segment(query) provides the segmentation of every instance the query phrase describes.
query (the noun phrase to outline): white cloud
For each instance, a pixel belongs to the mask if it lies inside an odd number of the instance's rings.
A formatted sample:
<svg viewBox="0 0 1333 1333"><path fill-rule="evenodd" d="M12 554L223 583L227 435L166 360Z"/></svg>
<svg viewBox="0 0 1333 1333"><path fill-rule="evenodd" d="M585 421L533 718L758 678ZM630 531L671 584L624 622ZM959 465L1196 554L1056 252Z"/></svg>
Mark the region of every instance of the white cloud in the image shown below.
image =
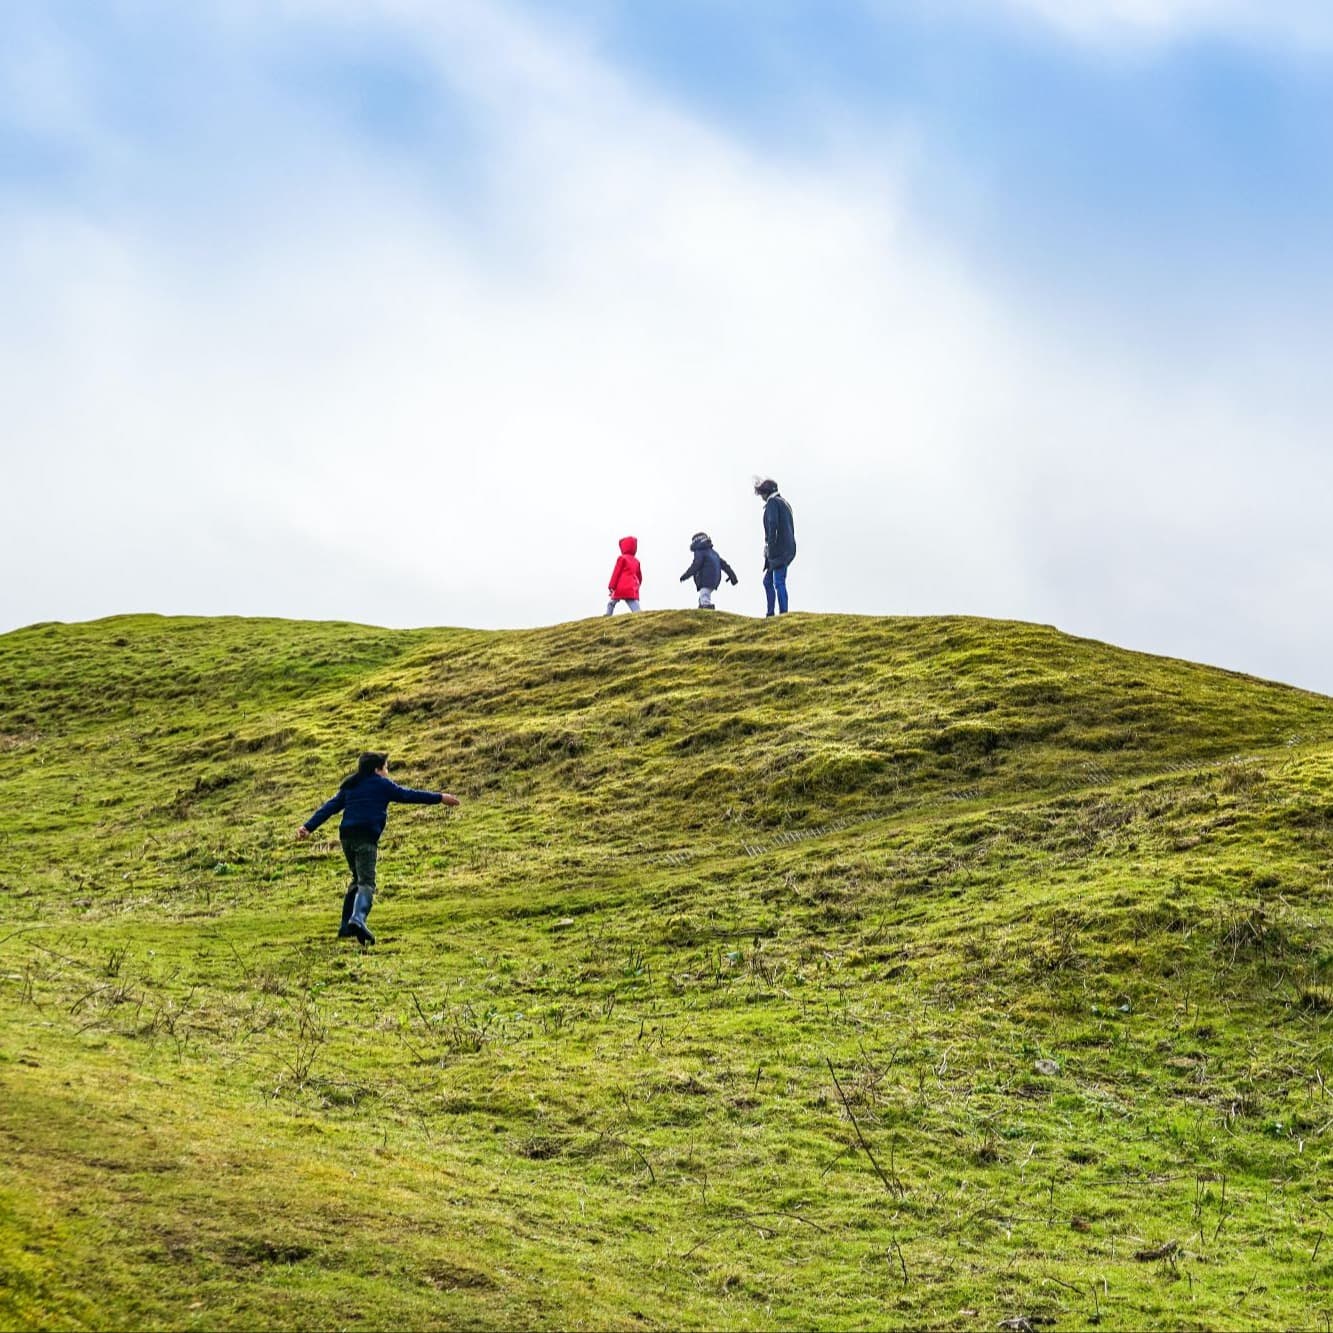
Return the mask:
<svg viewBox="0 0 1333 1333"><path fill-rule="evenodd" d="M263 199L221 199L205 245L165 214L123 202L89 219L52 205L0 221L10 299L0 319L0 392L13 409L5 459L13 491L35 498L11 517L11 539L41 555L27 581L5 589L4 623L145 609L332 616L389 623L531 624L595 613L622 533L641 536L648 605L688 605L679 575L691 531L707 526L745 582L723 605L756 610L760 542L749 474L773 471L797 507L801 554L791 578L797 606L836 610L972 612L1043 619L1135 644L1333 684L1320 664L1333 642L1307 643L1280 586L1277 546L1294 525L1319 522L1321 463L1289 494L1261 400L1241 376L1209 396L1190 383L1149 383L1133 353L1104 364L1043 334L1033 314L1002 302L915 221L897 193L895 167L853 148L822 166L777 165L617 73L577 34L532 27L498 5L383 3L379 21L400 27L467 104L487 144L478 195L465 219L438 207L427 172L371 151L317 120L278 80L262 81L264 24L229 28L230 66L250 69L245 121L269 132L252 143ZM298 12L355 25L366 7L311 3ZM1305 460L1305 415L1296 414L1285 448ZM1294 559L1329 574L1327 557L1306 547ZM1190 616L1207 595L1216 614Z"/></svg>
<svg viewBox="0 0 1333 1333"><path fill-rule="evenodd" d="M1221 35L1249 41L1279 41L1286 44L1326 46L1333 41L1333 10L1326 0L998 0L1000 4L1042 21L1075 38L1093 41L1163 42L1200 35ZM997 4L997 0L984 0L989 5Z"/></svg>

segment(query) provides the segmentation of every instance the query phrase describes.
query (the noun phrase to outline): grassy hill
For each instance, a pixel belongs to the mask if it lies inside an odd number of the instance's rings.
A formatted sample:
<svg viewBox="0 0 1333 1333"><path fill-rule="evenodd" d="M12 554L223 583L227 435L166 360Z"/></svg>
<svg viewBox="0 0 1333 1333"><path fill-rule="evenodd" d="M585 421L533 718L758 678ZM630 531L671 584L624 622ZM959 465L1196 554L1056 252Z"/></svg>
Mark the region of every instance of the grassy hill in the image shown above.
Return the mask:
<svg viewBox="0 0 1333 1333"><path fill-rule="evenodd" d="M1333 700L1220 671L1131 653L1028 625L953 619L786 618L773 623L666 612L527 632L389 631L351 625L142 617L27 628L0 641L0 1327L990 1327L1019 1315L1065 1327L1326 1327L1333 1316L1333 1225ZM461 811L397 809L384 839L373 951L333 939L345 877L334 834L298 846L292 835L362 748L388 748L399 781L459 792Z"/></svg>

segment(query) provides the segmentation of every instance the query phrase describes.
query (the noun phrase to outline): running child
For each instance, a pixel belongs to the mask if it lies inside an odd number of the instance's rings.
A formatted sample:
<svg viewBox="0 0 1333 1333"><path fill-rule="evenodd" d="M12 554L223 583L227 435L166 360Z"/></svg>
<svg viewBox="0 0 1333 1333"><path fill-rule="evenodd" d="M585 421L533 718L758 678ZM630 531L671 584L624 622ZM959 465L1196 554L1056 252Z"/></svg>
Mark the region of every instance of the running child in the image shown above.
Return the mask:
<svg viewBox="0 0 1333 1333"><path fill-rule="evenodd" d="M380 751L361 754L356 770L343 779L336 794L324 804L297 831L297 839L304 839L335 813L342 811L339 840L353 878L344 899L339 938L355 937L364 945L375 944L375 937L365 923L375 898L378 840L386 825L389 803L443 804L454 808L461 803L455 795L401 787L388 778L388 755Z"/></svg>

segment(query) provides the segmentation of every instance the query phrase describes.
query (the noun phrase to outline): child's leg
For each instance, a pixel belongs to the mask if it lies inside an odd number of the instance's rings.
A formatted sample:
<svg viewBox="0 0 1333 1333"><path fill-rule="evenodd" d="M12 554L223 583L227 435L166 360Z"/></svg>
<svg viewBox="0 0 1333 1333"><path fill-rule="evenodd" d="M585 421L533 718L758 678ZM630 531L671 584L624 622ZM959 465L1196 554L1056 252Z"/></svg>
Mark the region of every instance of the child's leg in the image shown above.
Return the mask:
<svg viewBox="0 0 1333 1333"><path fill-rule="evenodd" d="M356 895L352 914L348 921L349 929L365 943L374 943L373 938L366 927L366 918L372 908L375 890L378 846L374 838L357 839L353 853L356 867Z"/></svg>
<svg viewBox="0 0 1333 1333"><path fill-rule="evenodd" d="M712 594L712 590L705 587L698 590L698 605L700 609L713 609Z"/></svg>
<svg viewBox="0 0 1333 1333"><path fill-rule="evenodd" d="M788 598L786 582L787 566L783 565L775 568L773 574L779 612L783 614L788 613Z"/></svg>
<svg viewBox="0 0 1333 1333"><path fill-rule="evenodd" d="M356 855L357 865L357 890L352 919L363 921L372 909L376 885L378 847L374 841L366 841L358 846Z"/></svg>
<svg viewBox="0 0 1333 1333"><path fill-rule="evenodd" d="M347 933L347 924L352 914L356 895L357 883L354 849L355 844L340 838L340 844L349 868L351 878L344 897L339 935L343 938Z"/></svg>
<svg viewBox="0 0 1333 1333"><path fill-rule="evenodd" d="M626 603L630 611L636 613L640 611L640 603L638 599L627 599Z"/></svg>
<svg viewBox="0 0 1333 1333"><path fill-rule="evenodd" d="M765 592L767 609L766 614L770 617L774 615L775 603L774 570L766 569L764 574L763 585Z"/></svg>
<svg viewBox="0 0 1333 1333"><path fill-rule="evenodd" d="M613 616L616 605L616 599L612 599L608 601L605 613L606 616Z"/></svg>

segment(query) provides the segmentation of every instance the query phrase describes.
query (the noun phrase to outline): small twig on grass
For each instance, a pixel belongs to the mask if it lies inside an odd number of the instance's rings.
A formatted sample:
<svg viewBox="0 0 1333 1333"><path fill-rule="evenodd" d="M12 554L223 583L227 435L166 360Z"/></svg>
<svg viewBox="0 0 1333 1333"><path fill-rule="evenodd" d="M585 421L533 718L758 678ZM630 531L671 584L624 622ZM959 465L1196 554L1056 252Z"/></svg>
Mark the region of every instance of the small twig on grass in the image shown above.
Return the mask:
<svg viewBox="0 0 1333 1333"><path fill-rule="evenodd" d="M72 1016L83 1004L95 995L111 988L111 983L107 983L103 985L96 986L85 992L71 1005L69 1011Z"/></svg>
<svg viewBox="0 0 1333 1333"><path fill-rule="evenodd" d="M899 1241L894 1237L892 1243L898 1257L902 1272L904 1289L909 1285L909 1278L904 1256Z"/></svg>
<svg viewBox="0 0 1333 1333"><path fill-rule="evenodd" d="M608 1141L624 1148L635 1154L647 1169L651 1182L654 1186L657 1184L655 1172L649 1160L641 1150L631 1143L616 1136L608 1136Z"/></svg>
<svg viewBox="0 0 1333 1333"><path fill-rule="evenodd" d="M830 1071L835 1087L852 1124L859 1143L888 1192L896 1198L901 1198L906 1194L900 1181L891 1181L880 1166L864 1137L854 1114L842 1089L831 1061L826 1056L826 1063Z"/></svg>
<svg viewBox="0 0 1333 1333"><path fill-rule="evenodd" d="M829 1229L795 1212L783 1210L771 1210L770 1211L739 1213L734 1216L740 1219L748 1219L774 1217L783 1217L795 1220L824 1234L829 1234Z"/></svg>
<svg viewBox="0 0 1333 1333"><path fill-rule="evenodd" d="M414 990L410 994L418 1014L429 1031L434 1031L434 1024L425 1014L418 997Z"/></svg>
<svg viewBox="0 0 1333 1333"><path fill-rule="evenodd" d="M1050 1273L1046 1273L1042 1275L1048 1280L1081 1296L1083 1288L1067 1282Z"/></svg>
<svg viewBox="0 0 1333 1333"><path fill-rule="evenodd" d="M1136 1261L1145 1262L1171 1258L1179 1252L1180 1246L1178 1242L1173 1240L1155 1247L1147 1248L1136 1251L1133 1256Z"/></svg>
<svg viewBox="0 0 1333 1333"><path fill-rule="evenodd" d="M709 1241L729 1229L724 1226L715 1229L709 1232L694 1245L680 1256L682 1260L690 1257Z"/></svg>
<svg viewBox="0 0 1333 1333"><path fill-rule="evenodd" d="M430 1059L419 1046L410 1039L403 1030L400 1028L395 1030L395 1034L419 1064L428 1063Z"/></svg>
<svg viewBox="0 0 1333 1333"><path fill-rule="evenodd" d="M39 943L35 941L29 941L30 947L37 949L63 962L76 966L84 966L84 961L61 954L45 945Z"/></svg>
<svg viewBox="0 0 1333 1333"><path fill-rule="evenodd" d="M830 1172L837 1163L854 1150L854 1145L849 1144L844 1146L840 1153L835 1156L823 1170L820 1174L821 1181Z"/></svg>
<svg viewBox="0 0 1333 1333"><path fill-rule="evenodd" d="M797 1213L784 1210L769 1210L771 1211L738 1213L731 1215L731 1221L747 1223L766 1239L771 1239L776 1233L772 1229L761 1226L756 1219L776 1217L782 1217L797 1221L823 1234L829 1234L829 1229ZM730 1223L713 1229L678 1257L683 1260L690 1257L711 1240L730 1229Z"/></svg>
<svg viewBox="0 0 1333 1333"><path fill-rule="evenodd" d="M253 977L250 969L242 958L231 939L227 939L226 942L242 971L245 977L247 984L253 984Z"/></svg>
<svg viewBox="0 0 1333 1333"><path fill-rule="evenodd" d="M1228 1210L1226 1204L1227 1180L1225 1175L1221 1178L1221 1194L1219 1202L1219 1218L1213 1236L1213 1241L1215 1244L1228 1216Z"/></svg>

